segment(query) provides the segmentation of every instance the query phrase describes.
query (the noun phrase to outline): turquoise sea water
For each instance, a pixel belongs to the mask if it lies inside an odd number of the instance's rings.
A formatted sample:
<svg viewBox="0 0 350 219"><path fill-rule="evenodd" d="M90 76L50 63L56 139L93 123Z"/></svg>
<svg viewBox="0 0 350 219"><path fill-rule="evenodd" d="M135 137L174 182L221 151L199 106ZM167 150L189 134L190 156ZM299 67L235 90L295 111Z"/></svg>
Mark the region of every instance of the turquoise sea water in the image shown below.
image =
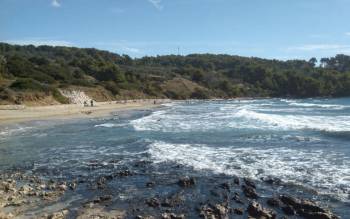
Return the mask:
<svg viewBox="0 0 350 219"><path fill-rule="evenodd" d="M172 164L182 165L187 174L209 175L213 174L236 175L242 177L249 177L258 181L265 177L273 177L281 179L286 186L283 191L315 198L331 206L341 216L350 215L349 207L350 197L350 98L342 99L307 99L303 100L275 99L175 102L154 110L123 112L108 118L66 121L41 121L9 126L0 128L0 169L21 168L50 177L62 178L93 177L110 172L123 167L129 167L141 160L151 162L154 168L152 171L161 174L170 172ZM266 187L266 193L272 193Z"/></svg>

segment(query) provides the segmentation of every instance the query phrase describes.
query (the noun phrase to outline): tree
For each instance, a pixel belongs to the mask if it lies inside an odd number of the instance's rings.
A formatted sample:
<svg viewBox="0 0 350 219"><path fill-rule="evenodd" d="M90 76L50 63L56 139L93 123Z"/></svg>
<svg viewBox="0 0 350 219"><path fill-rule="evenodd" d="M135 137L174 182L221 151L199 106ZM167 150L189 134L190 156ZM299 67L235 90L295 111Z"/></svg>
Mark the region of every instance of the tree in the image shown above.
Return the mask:
<svg viewBox="0 0 350 219"><path fill-rule="evenodd" d="M317 63L317 59L314 57L310 59L309 62L312 67L315 67Z"/></svg>

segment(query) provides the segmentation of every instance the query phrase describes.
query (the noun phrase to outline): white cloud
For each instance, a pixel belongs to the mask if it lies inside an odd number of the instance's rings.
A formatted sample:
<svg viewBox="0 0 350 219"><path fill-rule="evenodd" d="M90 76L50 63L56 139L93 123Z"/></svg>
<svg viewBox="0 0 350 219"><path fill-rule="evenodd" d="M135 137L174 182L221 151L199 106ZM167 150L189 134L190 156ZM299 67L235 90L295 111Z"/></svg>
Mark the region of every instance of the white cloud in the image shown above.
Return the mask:
<svg viewBox="0 0 350 219"><path fill-rule="evenodd" d="M148 2L149 2L158 10L162 10L163 9L162 0L148 0Z"/></svg>
<svg viewBox="0 0 350 219"><path fill-rule="evenodd" d="M57 46L73 46L73 43L66 41L59 40L55 40L36 38L32 38L34 39L15 40L6 40L5 42L10 44L23 45L31 45L38 46L42 45Z"/></svg>
<svg viewBox="0 0 350 219"><path fill-rule="evenodd" d="M61 5L59 1L60 0L52 0L51 4L52 6L57 8L60 7L61 7Z"/></svg>
<svg viewBox="0 0 350 219"><path fill-rule="evenodd" d="M140 49L129 47L122 47L123 50L127 52L134 53L140 53L141 52Z"/></svg>
<svg viewBox="0 0 350 219"><path fill-rule="evenodd" d="M140 49L135 47L134 44L126 41L121 41L117 42L97 42L96 44L97 46L101 46L104 49L116 51L118 53L122 53L135 54L139 55L143 52Z"/></svg>
<svg viewBox="0 0 350 219"><path fill-rule="evenodd" d="M350 45L336 44L307 44L305 45L293 47L290 47L286 50L291 51L318 51L322 50L335 51L349 51L350 49Z"/></svg>

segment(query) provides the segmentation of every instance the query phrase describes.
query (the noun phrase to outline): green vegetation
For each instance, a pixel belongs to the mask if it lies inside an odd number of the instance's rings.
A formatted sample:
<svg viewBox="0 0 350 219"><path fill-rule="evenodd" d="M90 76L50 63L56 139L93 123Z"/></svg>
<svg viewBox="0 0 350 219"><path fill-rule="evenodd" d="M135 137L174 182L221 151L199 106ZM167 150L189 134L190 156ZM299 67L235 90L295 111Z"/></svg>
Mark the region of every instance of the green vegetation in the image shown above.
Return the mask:
<svg viewBox="0 0 350 219"><path fill-rule="evenodd" d="M195 54L184 56L171 55L167 56L145 57L138 59L133 59L126 55L120 55L94 49L84 49L68 47L34 46L18 46L0 43L0 98L12 92L39 92L51 95L59 102L66 104L67 100L59 93L58 88L81 87L92 89L98 87L115 99L130 98L138 96L143 97L173 98L177 99L196 98L200 99L207 98L258 97L311 97L330 96L335 97L350 96L350 56L341 55L331 58L322 58L318 67L315 57L308 61L300 60L283 61L225 55Z"/></svg>

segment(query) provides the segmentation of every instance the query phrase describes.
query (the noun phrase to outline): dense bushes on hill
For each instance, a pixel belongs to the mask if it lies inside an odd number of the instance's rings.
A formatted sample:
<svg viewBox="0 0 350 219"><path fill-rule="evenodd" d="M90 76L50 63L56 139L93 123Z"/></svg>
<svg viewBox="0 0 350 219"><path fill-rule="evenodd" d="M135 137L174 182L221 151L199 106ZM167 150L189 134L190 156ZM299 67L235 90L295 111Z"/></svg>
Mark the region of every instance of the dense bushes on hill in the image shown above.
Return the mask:
<svg viewBox="0 0 350 219"><path fill-rule="evenodd" d="M338 55L332 58L325 58L320 60L320 66L316 66L317 60L313 58L309 61L297 60L283 61L225 55L195 54L184 56L171 55L167 56L148 57L133 59L126 55L120 55L94 49L84 49L67 47L35 46L19 46L0 43L0 80L12 81L12 84L0 83L1 86L14 91L22 89L53 93L55 88L72 86L95 87L102 87L116 98L128 98L130 92L141 93L146 97L193 98L202 98L219 97L224 98L244 96L299 97L334 96L350 96L350 57L345 55ZM56 92L54 96L64 102L65 102Z"/></svg>

